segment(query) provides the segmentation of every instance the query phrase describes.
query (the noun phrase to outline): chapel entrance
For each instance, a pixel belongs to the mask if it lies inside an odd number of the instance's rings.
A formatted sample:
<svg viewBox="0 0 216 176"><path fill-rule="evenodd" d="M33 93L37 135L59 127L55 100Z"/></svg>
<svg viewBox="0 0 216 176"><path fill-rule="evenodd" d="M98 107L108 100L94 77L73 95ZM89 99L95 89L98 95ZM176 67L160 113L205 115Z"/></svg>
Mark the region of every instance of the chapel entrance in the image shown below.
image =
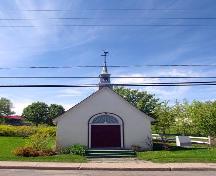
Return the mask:
<svg viewBox="0 0 216 176"><path fill-rule="evenodd" d="M119 117L115 117L115 115L106 113L105 113L98 115L90 119L89 124L89 148L123 148L123 125L122 121Z"/></svg>
<svg viewBox="0 0 216 176"><path fill-rule="evenodd" d="M91 128L91 147L94 148L120 148L121 146L121 140L120 125L92 125Z"/></svg>

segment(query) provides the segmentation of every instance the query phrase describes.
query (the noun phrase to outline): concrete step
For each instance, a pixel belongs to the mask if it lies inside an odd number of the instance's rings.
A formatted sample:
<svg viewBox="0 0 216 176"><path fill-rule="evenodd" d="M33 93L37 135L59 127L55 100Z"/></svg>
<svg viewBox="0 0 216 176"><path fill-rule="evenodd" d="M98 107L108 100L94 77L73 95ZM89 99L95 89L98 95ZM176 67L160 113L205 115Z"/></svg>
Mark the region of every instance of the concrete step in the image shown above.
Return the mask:
<svg viewBox="0 0 216 176"><path fill-rule="evenodd" d="M89 149L85 152L90 153L136 153L132 150L112 150L100 149L102 150L98 149Z"/></svg>
<svg viewBox="0 0 216 176"><path fill-rule="evenodd" d="M130 150L102 150L94 149L90 149L86 151L86 156L90 158L90 157L93 158L101 158L99 157L103 158L105 157L109 158L116 157L114 158L123 157L135 157L136 155L136 153L134 151Z"/></svg>
<svg viewBox="0 0 216 176"><path fill-rule="evenodd" d="M91 156L93 155L88 155L85 157L90 158L133 158L136 156L128 155L97 155Z"/></svg>

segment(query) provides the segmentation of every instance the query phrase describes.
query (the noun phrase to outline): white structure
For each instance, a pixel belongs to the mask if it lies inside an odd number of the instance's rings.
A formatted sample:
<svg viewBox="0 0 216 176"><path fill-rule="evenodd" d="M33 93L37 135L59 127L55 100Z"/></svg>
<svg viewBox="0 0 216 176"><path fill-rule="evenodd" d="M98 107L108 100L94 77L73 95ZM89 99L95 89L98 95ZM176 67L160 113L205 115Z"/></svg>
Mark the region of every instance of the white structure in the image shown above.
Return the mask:
<svg viewBox="0 0 216 176"><path fill-rule="evenodd" d="M176 146L185 147L189 147L193 144L191 144L191 139L187 136L176 136Z"/></svg>
<svg viewBox="0 0 216 176"><path fill-rule="evenodd" d="M136 145L141 147L143 149L148 150L152 149L151 121L155 120L153 119L137 109L112 90L112 86L110 84L110 74L108 74L106 65L106 63L100 76L99 90L94 93L85 99L81 102L70 109L62 115L55 119L57 126L57 148L61 148L75 144L81 144L86 146L89 148L97 148L130 149L132 145Z"/></svg>

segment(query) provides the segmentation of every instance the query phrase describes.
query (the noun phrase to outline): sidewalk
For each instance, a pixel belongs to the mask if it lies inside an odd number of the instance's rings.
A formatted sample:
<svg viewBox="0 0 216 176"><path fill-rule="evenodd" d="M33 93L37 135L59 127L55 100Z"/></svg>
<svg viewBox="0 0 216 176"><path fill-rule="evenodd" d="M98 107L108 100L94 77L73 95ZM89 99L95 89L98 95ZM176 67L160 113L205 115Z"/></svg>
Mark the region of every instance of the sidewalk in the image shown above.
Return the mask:
<svg viewBox="0 0 216 176"><path fill-rule="evenodd" d="M216 163L167 163L163 164L155 163L67 163L45 162L28 162L4 161L0 161L0 169L29 169L50 170L100 170L121 171L216 171Z"/></svg>

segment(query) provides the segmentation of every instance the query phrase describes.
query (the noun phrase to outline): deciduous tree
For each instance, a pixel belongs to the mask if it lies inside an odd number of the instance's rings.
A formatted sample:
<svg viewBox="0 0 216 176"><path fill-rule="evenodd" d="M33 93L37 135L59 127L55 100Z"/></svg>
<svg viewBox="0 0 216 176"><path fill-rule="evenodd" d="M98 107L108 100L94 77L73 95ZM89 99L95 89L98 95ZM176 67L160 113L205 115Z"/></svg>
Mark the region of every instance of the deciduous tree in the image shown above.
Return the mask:
<svg viewBox="0 0 216 176"><path fill-rule="evenodd" d="M160 105L159 100L158 98L155 98L155 95L150 94L145 91L141 91L135 90L130 89L121 87L118 87L114 88L114 91L121 96L130 103L136 107L140 110L147 114L147 115L152 116L154 117L155 109L156 107Z"/></svg>
<svg viewBox="0 0 216 176"><path fill-rule="evenodd" d="M52 104L51 104L48 109L49 109L49 112L47 122L48 125L53 125L53 119L54 119L59 116L65 112L65 110L62 105Z"/></svg>
<svg viewBox="0 0 216 176"><path fill-rule="evenodd" d="M172 109L169 105L168 107L168 102L164 102L162 103L161 104L161 105L156 107L155 112L155 116L157 120L156 120L155 124L155 128L157 131L158 132L164 134L169 133L170 128L174 125L175 117L174 113L173 115Z"/></svg>
<svg viewBox="0 0 216 176"><path fill-rule="evenodd" d="M14 114L15 112L12 111L12 107L13 107L12 103L9 99L5 98L1 97L3 98L0 98L0 116L3 117L1 116L6 116ZM7 121L8 120L4 118L0 118L0 123L6 123Z"/></svg>
<svg viewBox="0 0 216 176"><path fill-rule="evenodd" d="M22 116L26 119L35 124L36 124L37 127L38 125L39 124L43 124L47 122L48 115L49 113L49 109L47 104L42 102L35 102L33 103L25 108L24 108Z"/></svg>
<svg viewBox="0 0 216 176"><path fill-rule="evenodd" d="M15 113L11 110L13 105L12 104L12 103L9 99L5 98L0 98L0 116L5 116L14 114Z"/></svg>

